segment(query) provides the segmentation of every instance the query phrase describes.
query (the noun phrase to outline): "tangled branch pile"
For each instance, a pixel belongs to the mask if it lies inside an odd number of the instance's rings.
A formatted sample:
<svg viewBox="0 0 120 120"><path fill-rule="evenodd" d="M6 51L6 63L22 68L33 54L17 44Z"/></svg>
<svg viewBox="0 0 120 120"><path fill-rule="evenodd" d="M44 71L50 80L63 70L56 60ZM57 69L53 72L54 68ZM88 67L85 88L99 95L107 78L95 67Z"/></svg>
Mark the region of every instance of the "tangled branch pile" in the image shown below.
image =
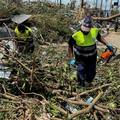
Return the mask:
<svg viewBox="0 0 120 120"><path fill-rule="evenodd" d="M37 120L41 119L48 119L46 120L53 119L76 119L74 120L81 119L97 119L101 118L106 119L110 118L113 119L118 119L120 111L119 106L120 108L119 90L120 88L118 78L119 80L119 74L118 72L117 59L114 63L103 68L101 65L98 70L98 75L101 76L99 80L95 80L92 87L84 88L80 88L77 84L75 78L73 78L74 73L74 69L70 68L65 62L66 54L66 46L59 46L59 49L57 44L52 44L48 46L42 45L34 52L37 53L29 56L27 55L22 55L14 57L14 54L11 52L9 55L9 68L13 70L13 69L17 71L17 74L12 74L10 79L1 79L1 85L0 89L1 93L0 96L1 100L0 107L1 108L0 113L1 119L7 120L8 118L12 120L13 119L23 119L28 120L33 119ZM87 103L87 99L92 96L93 100L91 103ZM102 77L104 74L104 78ZM14 69L13 67L14 64Z"/></svg>
<svg viewBox="0 0 120 120"><path fill-rule="evenodd" d="M120 109L120 92L119 94L120 87L120 83L119 79L120 75L119 71L118 60L115 60L112 64L108 64L105 66L98 66L97 75L93 83L93 87L82 88L77 84L76 80L75 69L67 65L66 61L67 45L65 44L61 44L60 41L64 41L67 35L71 34L68 28L69 24L71 20L63 16L65 15L58 11L58 7L53 7L49 10L48 8L50 6L45 4L44 5L49 6L43 9L40 7L42 4L40 3L35 5L31 4L27 7L24 5L18 9L27 13L38 14L33 16L30 20L38 27L37 38L36 42L41 41L45 42L48 41L48 45L39 45L37 44L36 49L32 55L19 54L14 51L9 50L9 55L0 50L0 53L4 55L5 57L9 58L7 62L7 70L12 71L9 79L0 78L0 120L51 120L64 120L69 119L82 120L86 119L90 120L107 119L119 119ZM1 48L5 48L5 44L0 44ZM2 65L6 64L2 59L1 61ZM56 12L50 12L50 14L48 10L54 11ZM43 10L45 11L43 15ZM59 15L56 13L61 13ZM92 101L89 99L92 98Z"/></svg>

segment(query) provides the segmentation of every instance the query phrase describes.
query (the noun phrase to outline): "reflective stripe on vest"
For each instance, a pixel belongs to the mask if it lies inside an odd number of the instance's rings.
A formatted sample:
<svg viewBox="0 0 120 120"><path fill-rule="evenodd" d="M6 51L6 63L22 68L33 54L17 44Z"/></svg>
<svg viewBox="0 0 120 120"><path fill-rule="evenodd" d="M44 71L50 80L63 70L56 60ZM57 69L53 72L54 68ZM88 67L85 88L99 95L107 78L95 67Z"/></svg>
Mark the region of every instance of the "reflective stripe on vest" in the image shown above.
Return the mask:
<svg viewBox="0 0 120 120"><path fill-rule="evenodd" d="M75 47L74 49L73 49L76 54L76 55L81 56L87 57L92 56L97 53L97 52L96 48L93 52L89 53L87 53L87 54L79 52Z"/></svg>
<svg viewBox="0 0 120 120"><path fill-rule="evenodd" d="M73 39L76 41L76 45L79 46L90 46L95 44L96 42L96 38L98 33L98 29L96 28L91 28L90 33L88 35L84 35L81 31L79 31L72 35Z"/></svg>
<svg viewBox="0 0 120 120"><path fill-rule="evenodd" d="M33 32L32 31L29 27L25 27L27 28L24 33L21 33L18 29L18 27L16 27L15 30L16 35L18 39L23 39L25 42L29 36L29 33Z"/></svg>

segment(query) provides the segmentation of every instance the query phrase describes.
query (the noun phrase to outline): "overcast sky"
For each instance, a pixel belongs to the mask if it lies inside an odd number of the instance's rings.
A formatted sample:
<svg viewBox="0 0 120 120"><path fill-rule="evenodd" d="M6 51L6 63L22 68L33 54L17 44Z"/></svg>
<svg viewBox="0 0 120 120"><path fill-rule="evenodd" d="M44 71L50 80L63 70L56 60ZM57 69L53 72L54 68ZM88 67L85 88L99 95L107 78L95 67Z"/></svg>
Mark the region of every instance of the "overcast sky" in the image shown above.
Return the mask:
<svg viewBox="0 0 120 120"><path fill-rule="evenodd" d="M103 9L105 9L105 5L106 5L105 3L106 3L106 1L107 1L107 6L106 7L107 10L109 10L110 7L110 0L103 0ZM83 0L89 3L92 5L95 3L96 0ZM66 4L70 2L70 0L62 0L62 2L63 4ZM81 0L76 0L77 1L77 5L80 4L80 2ZM100 5L101 0L98 0L98 7ZM57 0L48 0L48 1L56 2ZM113 0L113 2L117 2L117 0ZM31 1L37 1L37 0L31 0ZM23 0L23 1L28 1L28 0ZM43 0L40 0L43 1ZM58 0L59 1L59 0Z"/></svg>

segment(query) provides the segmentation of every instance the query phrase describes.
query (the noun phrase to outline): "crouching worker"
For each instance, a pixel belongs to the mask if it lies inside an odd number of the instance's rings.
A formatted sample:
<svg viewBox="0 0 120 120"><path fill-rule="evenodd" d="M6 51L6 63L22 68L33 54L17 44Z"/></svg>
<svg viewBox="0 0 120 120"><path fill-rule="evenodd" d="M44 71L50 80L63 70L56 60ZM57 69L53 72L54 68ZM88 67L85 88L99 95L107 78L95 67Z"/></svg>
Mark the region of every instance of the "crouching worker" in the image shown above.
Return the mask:
<svg viewBox="0 0 120 120"><path fill-rule="evenodd" d="M73 54L73 52L75 56L75 60L77 65L77 76L78 82L82 87L90 85L94 78L96 74L96 67L97 55L96 40L100 41L102 43L107 46L109 50L113 51L113 47L109 45L105 39L101 37L101 34L100 34L98 29L92 26L92 18L90 16L86 16L80 28L80 31L77 32L72 35L68 43L69 47L68 46L68 51L69 63L72 63Z"/></svg>
<svg viewBox="0 0 120 120"><path fill-rule="evenodd" d="M16 43L16 47L18 51L18 52L27 53L33 53L34 49L33 39L32 32L31 28L28 27L22 24L19 24L15 29Z"/></svg>

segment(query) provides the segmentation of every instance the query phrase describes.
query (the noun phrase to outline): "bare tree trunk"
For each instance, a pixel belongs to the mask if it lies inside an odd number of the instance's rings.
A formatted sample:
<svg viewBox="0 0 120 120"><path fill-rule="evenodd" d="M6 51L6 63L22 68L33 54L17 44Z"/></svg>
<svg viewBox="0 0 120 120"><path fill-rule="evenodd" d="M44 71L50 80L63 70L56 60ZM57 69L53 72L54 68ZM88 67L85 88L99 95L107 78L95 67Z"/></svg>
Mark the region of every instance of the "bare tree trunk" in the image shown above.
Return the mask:
<svg viewBox="0 0 120 120"><path fill-rule="evenodd" d="M60 9L62 5L62 0L60 0Z"/></svg>
<svg viewBox="0 0 120 120"><path fill-rule="evenodd" d="M84 0L80 0L81 2L81 8L83 8Z"/></svg>
<svg viewBox="0 0 120 120"><path fill-rule="evenodd" d="M75 5L76 1L75 0L71 0L70 7L70 9L74 10L75 9Z"/></svg>
<svg viewBox="0 0 120 120"><path fill-rule="evenodd" d="M100 9L100 15L101 17L102 10L103 0L101 0Z"/></svg>
<svg viewBox="0 0 120 120"><path fill-rule="evenodd" d="M111 16L112 6L112 0L110 0L110 14Z"/></svg>
<svg viewBox="0 0 120 120"><path fill-rule="evenodd" d="M60 7L62 4L62 0L60 0Z"/></svg>
<svg viewBox="0 0 120 120"><path fill-rule="evenodd" d="M110 0L110 8L112 8L112 0Z"/></svg>
<svg viewBox="0 0 120 120"><path fill-rule="evenodd" d="M118 4L117 9L119 9L119 0L117 0Z"/></svg>
<svg viewBox="0 0 120 120"><path fill-rule="evenodd" d="M119 0L117 0L118 4L119 7Z"/></svg>
<svg viewBox="0 0 120 120"><path fill-rule="evenodd" d="M108 0L105 0L105 10L107 10L107 4Z"/></svg>
<svg viewBox="0 0 120 120"><path fill-rule="evenodd" d="M96 6L95 6L97 10L98 0L96 0Z"/></svg>

